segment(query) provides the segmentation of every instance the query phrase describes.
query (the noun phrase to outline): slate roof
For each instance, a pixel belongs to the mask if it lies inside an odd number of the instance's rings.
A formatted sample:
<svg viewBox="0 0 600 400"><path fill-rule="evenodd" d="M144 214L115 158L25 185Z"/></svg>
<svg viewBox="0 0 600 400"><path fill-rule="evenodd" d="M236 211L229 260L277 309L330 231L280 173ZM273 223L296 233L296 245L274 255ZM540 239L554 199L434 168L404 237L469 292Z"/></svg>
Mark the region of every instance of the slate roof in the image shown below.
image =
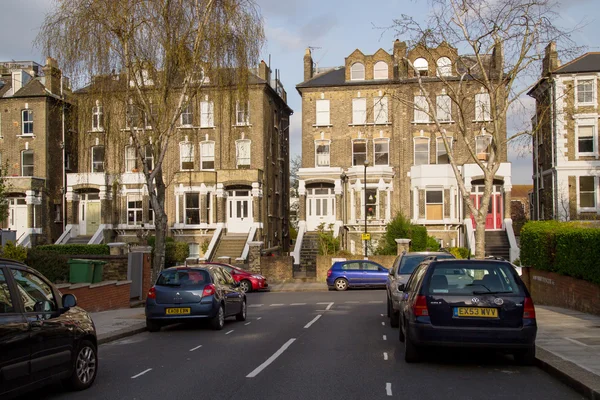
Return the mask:
<svg viewBox="0 0 600 400"><path fill-rule="evenodd" d="M29 82L23 87L14 94L13 93L13 97L24 97L41 96L45 96L49 94L46 90L43 84L37 79L34 79Z"/></svg>
<svg viewBox="0 0 600 400"><path fill-rule="evenodd" d="M552 72L555 74L577 73L594 72L600 72L600 52L591 52L585 54L580 57L573 60L558 68L558 69Z"/></svg>

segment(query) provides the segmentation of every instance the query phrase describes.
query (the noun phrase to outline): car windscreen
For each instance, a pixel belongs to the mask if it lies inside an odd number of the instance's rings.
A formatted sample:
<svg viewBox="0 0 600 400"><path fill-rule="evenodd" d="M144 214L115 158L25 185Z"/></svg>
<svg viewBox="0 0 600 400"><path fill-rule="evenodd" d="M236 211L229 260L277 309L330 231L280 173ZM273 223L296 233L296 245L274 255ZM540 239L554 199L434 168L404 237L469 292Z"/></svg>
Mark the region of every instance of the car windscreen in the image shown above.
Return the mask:
<svg viewBox="0 0 600 400"><path fill-rule="evenodd" d="M433 254L409 254L402 257L398 274L411 274L415 269L425 258L430 257L435 255ZM450 254L440 254L435 256L439 259L454 259L455 257Z"/></svg>
<svg viewBox="0 0 600 400"><path fill-rule="evenodd" d="M179 269L168 269L162 271L156 283L157 286L172 286L192 289L201 287L205 284L211 282L209 275L205 270Z"/></svg>
<svg viewBox="0 0 600 400"><path fill-rule="evenodd" d="M428 282L425 283L425 289L428 294L433 295L439 294L460 295L507 294L522 294L522 290L514 276L514 272L511 265L507 263L467 263L453 262L445 263L441 262L431 266L434 268Z"/></svg>

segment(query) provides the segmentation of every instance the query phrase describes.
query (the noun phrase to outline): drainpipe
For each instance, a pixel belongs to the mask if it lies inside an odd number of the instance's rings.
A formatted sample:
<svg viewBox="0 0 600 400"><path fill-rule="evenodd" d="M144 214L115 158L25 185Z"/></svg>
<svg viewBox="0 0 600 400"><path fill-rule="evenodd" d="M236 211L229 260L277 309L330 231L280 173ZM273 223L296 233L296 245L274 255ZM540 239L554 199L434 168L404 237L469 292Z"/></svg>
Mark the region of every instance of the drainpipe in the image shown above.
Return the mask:
<svg viewBox="0 0 600 400"><path fill-rule="evenodd" d="M556 165L555 142L557 140L556 136L556 132L555 97L555 92L554 88L555 82L554 78L551 76L549 77L550 85L550 96L551 102L550 106L551 126L551 153L552 183L553 209L553 219L557 219L558 197L558 192L557 194L558 187Z"/></svg>
<svg viewBox="0 0 600 400"><path fill-rule="evenodd" d="M63 74L61 74L61 86L62 116L62 152L62 202L62 228L64 233L66 226L66 170L65 166L66 162L66 154L65 131L65 102L63 86Z"/></svg>

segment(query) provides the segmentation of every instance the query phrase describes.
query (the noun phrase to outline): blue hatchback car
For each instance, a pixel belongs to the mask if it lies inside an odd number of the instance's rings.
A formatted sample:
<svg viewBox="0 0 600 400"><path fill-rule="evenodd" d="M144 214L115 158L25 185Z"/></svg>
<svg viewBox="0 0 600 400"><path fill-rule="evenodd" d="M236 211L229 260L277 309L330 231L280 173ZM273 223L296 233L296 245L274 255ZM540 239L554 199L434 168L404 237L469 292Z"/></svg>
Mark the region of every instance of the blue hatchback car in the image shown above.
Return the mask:
<svg viewBox="0 0 600 400"><path fill-rule="evenodd" d="M362 287L376 287L381 288L385 287L388 273L388 269L375 262L366 260L348 260L335 262L328 271L327 276L327 284L330 290L334 290L343 291L349 288Z"/></svg>

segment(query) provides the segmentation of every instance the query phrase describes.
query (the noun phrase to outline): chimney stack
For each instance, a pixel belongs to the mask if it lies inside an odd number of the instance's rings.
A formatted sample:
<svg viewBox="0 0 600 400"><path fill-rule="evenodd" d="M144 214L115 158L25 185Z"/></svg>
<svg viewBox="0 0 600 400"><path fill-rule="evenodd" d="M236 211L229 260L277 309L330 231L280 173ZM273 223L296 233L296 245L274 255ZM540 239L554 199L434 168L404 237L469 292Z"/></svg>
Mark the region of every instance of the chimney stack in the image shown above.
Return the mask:
<svg viewBox="0 0 600 400"><path fill-rule="evenodd" d="M406 42L396 39L393 46L393 56L395 67L395 78L398 79L406 78L408 75L408 64L404 59L407 55L407 47Z"/></svg>
<svg viewBox="0 0 600 400"><path fill-rule="evenodd" d="M309 79L313 78L314 74L314 69L313 67L314 65L312 57L310 48L307 48L304 57L304 81L308 81Z"/></svg>
<svg viewBox="0 0 600 400"><path fill-rule="evenodd" d="M492 53L492 76L497 77L502 76L503 72L503 64L504 60L503 51L503 46L502 42L498 41L494 46Z"/></svg>
<svg viewBox="0 0 600 400"><path fill-rule="evenodd" d="M560 67L560 62L558 58L558 54L556 48L556 42L550 42L545 49L545 55L542 64L542 76L545 76L554 71Z"/></svg>
<svg viewBox="0 0 600 400"><path fill-rule="evenodd" d="M270 76L271 72L270 67L266 64L264 60L261 60L261 61L258 68L258 74L260 78L266 81L270 84Z"/></svg>
<svg viewBox="0 0 600 400"><path fill-rule="evenodd" d="M45 83L45 87L53 94L60 96L61 94L61 81L62 73L58 66L57 62L53 57L48 57L46 61L46 65L42 68L44 75Z"/></svg>

